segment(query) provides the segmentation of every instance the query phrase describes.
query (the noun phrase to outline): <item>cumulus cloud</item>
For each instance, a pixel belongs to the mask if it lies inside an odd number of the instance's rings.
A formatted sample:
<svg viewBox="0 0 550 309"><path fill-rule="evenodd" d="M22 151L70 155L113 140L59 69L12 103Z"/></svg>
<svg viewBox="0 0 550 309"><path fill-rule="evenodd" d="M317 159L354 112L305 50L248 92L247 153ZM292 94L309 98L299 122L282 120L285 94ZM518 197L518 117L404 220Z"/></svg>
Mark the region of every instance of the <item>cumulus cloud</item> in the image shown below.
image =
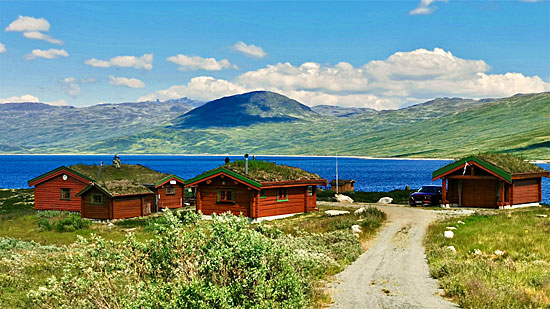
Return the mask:
<svg viewBox="0 0 550 309"><path fill-rule="evenodd" d="M333 66L310 62L296 66L289 63L279 63L241 74L231 81L205 76L196 77L184 85L176 85L139 98L140 101L160 99L164 100L183 97L205 100L211 100L224 96L256 90L268 90L277 92L288 96L310 106L324 104L345 106L368 107L378 109L391 109L443 96L456 96L468 98L504 97L520 93L529 93L550 91L550 83L544 82L539 76L526 76L520 73L490 74L491 67L482 60L463 59L454 55L450 52L439 48L433 50L419 49L406 52L396 52L384 60L375 60L356 67L344 61Z"/></svg>
<svg viewBox="0 0 550 309"><path fill-rule="evenodd" d="M108 60L99 60L95 58L92 58L85 61L85 64L96 67L108 68L111 67L131 67L136 69L140 69L151 70L153 66L153 54L145 54L141 57L129 56L120 56L114 57Z"/></svg>
<svg viewBox="0 0 550 309"><path fill-rule="evenodd" d="M0 43L0 53L2 53L6 52L6 48L4 44Z"/></svg>
<svg viewBox="0 0 550 309"><path fill-rule="evenodd" d="M27 60L32 60L38 58L52 59L62 57L68 57L69 55L65 50L61 49L51 49L47 50L34 49L31 53L26 55L25 58Z"/></svg>
<svg viewBox="0 0 550 309"><path fill-rule="evenodd" d="M96 82L95 78L86 78L84 79L72 77L69 77L65 78L61 81L63 90L73 97L79 95L81 92L80 84L91 83Z"/></svg>
<svg viewBox="0 0 550 309"><path fill-rule="evenodd" d="M239 41L233 45L233 49L237 51L241 52L249 56L255 57L258 58L263 58L267 56L267 54L261 47L253 45L252 44L248 45L245 43L241 41Z"/></svg>
<svg viewBox="0 0 550 309"><path fill-rule="evenodd" d="M220 70L229 68L238 69L235 65L231 64L227 59L224 59L219 61L214 58L205 58L197 56L189 56L178 54L179 55L169 57L165 60L179 65L179 70L185 71L194 70L221 71Z"/></svg>
<svg viewBox="0 0 550 309"><path fill-rule="evenodd" d="M9 24L5 29L5 31L19 32L40 31L49 31L50 23L44 18L37 18L26 16L19 16L16 20Z"/></svg>
<svg viewBox="0 0 550 309"><path fill-rule="evenodd" d="M142 81L135 78L115 77L111 75L108 77L110 78L110 82L108 82L112 85L119 86L124 86L132 88L144 88L146 84L142 82Z"/></svg>
<svg viewBox="0 0 550 309"><path fill-rule="evenodd" d="M34 102L32 103L40 102L38 98L34 96L28 94L26 95L18 96L14 96L6 98L0 98L0 103L15 103Z"/></svg>
<svg viewBox="0 0 550 309"><path fill-rule="evenodd" d="M414 9L409 12L410 15L427 15L432 13L435 11L436 7L430 5L435 2L448 2L448 0L421 0L418 6Z"/></svg>
<svg viewBox="0 0 550 309"><path fill-rule="evenodd" d="M50 36L51 35L44 34L40 32L34 31L30 32L26 32L22 34L27 38L32 39L42 40L51 43L61 45L65 44L63 42L63 41L56 39Z"/></svg>

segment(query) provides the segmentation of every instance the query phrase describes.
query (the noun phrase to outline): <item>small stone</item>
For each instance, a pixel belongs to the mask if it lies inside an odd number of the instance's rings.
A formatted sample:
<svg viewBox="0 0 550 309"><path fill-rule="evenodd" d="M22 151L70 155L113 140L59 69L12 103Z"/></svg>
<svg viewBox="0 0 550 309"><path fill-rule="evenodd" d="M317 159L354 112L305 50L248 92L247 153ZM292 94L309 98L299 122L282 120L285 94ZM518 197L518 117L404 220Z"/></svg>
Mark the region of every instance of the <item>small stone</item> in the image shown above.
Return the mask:
<svg viewBox="0 0 550 309"><path fill-rule="evenodd" d="M336 216L345 215L343 214L347 214L351 213L349 211L337 210L327 210L326 209L325 214L331 217Z"/></svg>
<svg viewBox="0 0 550 309"><path fill-rule="evenodd" d="M112 222L109 222L108 225L109 228L111 228L115 226Z"/></svg>
<svg viewBox="0 0 550 309"><path fill-rule="evenodd" d="M549 216L545 214L544 214L537 214L536 217L538 217L545 218Z"/></svg>
<svg viewBox="0 0 550 309"><path fill-rule="evenodd" d="M479 249L474 249L474 255L482 255L482 251Z"/></svg>
<svg viewBox="0 0 550 309"><path fill-rule="evenodd" d="M457 228L453 226L449 226L445 228L448 230L456 230Z"/></svg>
<svg viewBox="0 0 550 309"><path fill-rule="evenodd" d="M454 253L456 253L456 250L454 246L447 246L449 247L445 247Z"/></svg>
<svg viewBox="0 0 550 309"><path fill-rule="evenodd" d="M458 219L457 224L465 224L463 221L459 220Z"/></svg>
<svg viewBox="0 0 550 309"><path fill-rule="evenodd" d="M502 256L506 253L505 252L500 250L496 250L495 249L494 254L498 256Z"/></svg>
<svg viewBox="0 0 550 309"><path fill-rule="evenodd" d="M366 207L361 207L363 208L360 208L354 211L355 216L356 215L359 215L365 212L366 211Z"/></svg>
<svg viewBox="0 0 550 309"><path fill-rule="evenodd" d="M444 232L444 236L445 238L449 238L449 239L454 237L454 233L455 232L451 231L448 230Z"/></svg>
<svg viewBox="0 0 550 309"><path fill-rule="evenodd" d="M391 204L393 201L394 200L390 197L383 197L378 200L378 203L383 204Z"/></svg>
<svg viewBox="0 0 550 309"><path fill-rule="evenodd" d="M353 233L361 233L362 231L360 226L358 225L355 225L351 226L351 229Z"/></svg>

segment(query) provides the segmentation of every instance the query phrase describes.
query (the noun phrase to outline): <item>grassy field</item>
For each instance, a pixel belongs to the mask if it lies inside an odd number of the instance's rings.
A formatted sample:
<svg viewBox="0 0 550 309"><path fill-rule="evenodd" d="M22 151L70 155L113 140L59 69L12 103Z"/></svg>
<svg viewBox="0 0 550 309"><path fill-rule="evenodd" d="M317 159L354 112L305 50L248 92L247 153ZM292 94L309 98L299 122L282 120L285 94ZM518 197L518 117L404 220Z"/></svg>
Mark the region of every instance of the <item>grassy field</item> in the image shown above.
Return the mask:
<svg viewBox="0 0 550 309"><path fill-rule="evenodd" d="M426 250L432 276L438 279L448 296L465 308L550 308L550 206L540 208L478 213L466 218L450 218L432 225L425 240ZM452 239L447 239L442 235L449 225L457 228ZM456 254L446 247L455 246ZM461 220L466 224L458 224L457 220ZM549 215L544 218L536 215Z"/></svg>
<svg viewBox="0 0 550 309"><path fill-rule="evenodd" d="M200 221L197 225L180 223L175 229L164 214L154 216L115 221L111 224L82 220L78 214L56 211L36 212L32 207L33 195L31 190L0 190L0 308L43 307L55 308L74 303L96 305L88 296L101 294L105 289L95 290L98 286L74 286L76 278L81 283L90 280L102 284L120 284L111 295L103 295L114 302L124 299L128 289L146 286L151 291L159 287L185 284L169 276L159 275L156 269L175 267L170 273L174 273L179 266L193 264L196 269L188 274L193 282L209 289L191 292L196 286L181 286L181 292L202 294L212 290L211 300L206 295L204 301L214 305L232 298L232 305L244 300L230 297L245 297L225 294L230 286L237 284L249 276L245 275L232 279L225 270L211 278L200 275L199 269L213 263L227 263L226 267L238 267L238 273L250 271L256 275L267 266L242 264L231 266L235 258L227 255L240 254L259 254L264 257L261 262L278 268L276 260L285 256L287 270L299 277L276 281L292 287L294 295L287 304L298 304L317 307L330 303L330 297L324 293L323 283L326 278L340 271L359 256L363 249L361 243L371 238L385 219L385 214L372 208L359 217L352 214L336 217L324 216L325 207L321 207L320 211L264 223L248 225L243 234L242 224L229 221ZM159 295L165 295L163 290L127 299L127 305L148 302L147 297L159 297L157 304L163 304ZM145 275L135 275L136 269L127 265L148 265L143 271L153 271ZM363 231L357 238L351 233L350 227L355 224L361 225ZM185 258L184 265L177 257L187 250L195 250L191 256ZM106 269L96 269L100 265L113 265L113 269L103 275ZM269 283L256 278L255 286L261 287ZM219 235L235 237L232 241L219 240ZM269 259L274 250L280 253L275 261ZM176 217L183 218L185 211L176 211ZM116 267L131 267L119 272ZM174 250L175 243L183 247ZM273 299L263 299L265 305ZM204 260L199 261L200 251ZM222 283L217 276L224 276Z"/></svg>

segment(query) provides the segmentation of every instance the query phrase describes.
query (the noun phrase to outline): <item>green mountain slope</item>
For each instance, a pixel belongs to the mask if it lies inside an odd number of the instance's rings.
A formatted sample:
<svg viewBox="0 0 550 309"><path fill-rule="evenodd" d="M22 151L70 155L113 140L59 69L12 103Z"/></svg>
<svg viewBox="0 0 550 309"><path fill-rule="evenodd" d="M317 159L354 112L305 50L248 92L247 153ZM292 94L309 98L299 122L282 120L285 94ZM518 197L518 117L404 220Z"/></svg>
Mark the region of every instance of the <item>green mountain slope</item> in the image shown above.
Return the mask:
<svg viewBox="0 0 550 309"><path fill-rule="evenodd" d="M138 153L241 153L309 155L353 155L387 157L459 157L470 153L490 151L516 153L532 159L550 159L550 92L516 96L503 99L482 101L447 99L434 100L425 105L419 105L393 111L385 111L348 117L309 116L290 122L278 122L258 123L248 126L188 128L175 125L136 135L117 138L79 147L76 151L110 153L115 152Z"/></svg>

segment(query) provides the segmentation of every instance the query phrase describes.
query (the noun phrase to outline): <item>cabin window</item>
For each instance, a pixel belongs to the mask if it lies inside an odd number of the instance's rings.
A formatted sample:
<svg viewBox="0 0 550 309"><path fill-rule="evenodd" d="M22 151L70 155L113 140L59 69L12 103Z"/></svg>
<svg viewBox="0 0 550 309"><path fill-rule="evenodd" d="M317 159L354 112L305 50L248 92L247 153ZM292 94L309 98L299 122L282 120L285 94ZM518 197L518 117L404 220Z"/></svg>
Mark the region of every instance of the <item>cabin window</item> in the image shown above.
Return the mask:
<svg viewBox="0 0 550 309"><path fill-rule="evenodd" d="M70 188L62 188L60 189L61 191L61 198L59 199L64 200L71 200Z"/></svg>
<svg viewBox="0 0 550 309"><path fill-rule="evenodd" d="M308 186L308 196L313 196L313 186Z"/></svg>
<svg viewBox="0 0 550 309"><path fill-rule="evenodd" d="M176 188L172 186L168 186L170 187L166 187L166 195L175 195L176 191Z"/></svg>
<svg viewBox="0 0 550 309"><path fill-rule="evenodd" d="M285 189L278 189L277 198L277 202L281 202L288 201L288 189L284 188Z"/></svg>
<svg viewBox="0 0 550 309"><path fill-rule="evenodd" d="M265 188L264 190L260 190L260 198L267 198L267 194Z"/></svg>
<svg viewBox="0 0 550 309"><path fill-rule="evenodd" d="M103 203L103 195L101 194L92 194L91 197L91 204L98 205L102 205Z"/></svg>
<svg viewBox="0 0 550 309"><path fill-rule="evenodd" d="M217 202L220 203L235 203L235 190L229 189L231 190L225 189L219 189L217 193Z"/></svg>

